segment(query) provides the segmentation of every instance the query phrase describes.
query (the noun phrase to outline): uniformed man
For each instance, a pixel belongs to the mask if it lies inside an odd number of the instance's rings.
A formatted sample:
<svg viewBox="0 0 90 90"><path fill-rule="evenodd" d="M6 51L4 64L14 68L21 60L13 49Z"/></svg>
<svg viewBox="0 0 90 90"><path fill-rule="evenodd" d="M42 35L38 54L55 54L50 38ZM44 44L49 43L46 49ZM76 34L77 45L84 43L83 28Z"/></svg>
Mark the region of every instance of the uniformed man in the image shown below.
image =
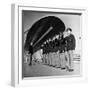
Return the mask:
<svg viewBox="0 0 90 90"><path fill-rule="evenodd" d="M60 55L61 65L61 69L65 69L66 68L66 64L65 55L65 45L63 35L61 36L60 45Z"/></svg>
<svg viewBox="0 0 90 90"><path fill-rule="evenodd" d="M73 50L75 50L75 38L73 34L72 33L72 29L71 28L67 28L66 30L67 36L65 38L66 45L69 58L69 62L68 60L67 62L69 66L68 67L69 69L67 70L72 71L74 70L73 67Z"/></svg>
<svg viewBox="0 0 90 90"><path fill-rule="evenodd" d="M52 42L50 38L49 45L49 65L52 66Z"/></svg>
<svg viewBox="0 0 90 90"><path fill-rule="evenodd" d="M42 47L43 51L42 63L45 64L45 48L44 44L40 47Z"/></svg>
<svg viewBox="0 0 90 90"><path fill-rule="evenodd" d="M43 59L45 65L46 63L46 43L44 43L44 52Z"/></svg>
<svg viewBox="0 0 90 90"><path fill-rule="evenodd" d="M52 66L55 67L55 38L53 38L52 45Z"/></svg>
<svg viewBox="0 0 90 90"><path fill-rule="evenodd" d="M58 67L61 67L62 62L62 58L60 57L62 57L61 52L62 54L62 38L63 40L62 35L60 32L58 42L59 47L58 45L59 55L59 60Z"/></svg>
<svg viewBox="0 0 90 90"><path fill-rule="evenodd" d="M49 65L49 41L47 39L46 48L46 64Z"/></svg>

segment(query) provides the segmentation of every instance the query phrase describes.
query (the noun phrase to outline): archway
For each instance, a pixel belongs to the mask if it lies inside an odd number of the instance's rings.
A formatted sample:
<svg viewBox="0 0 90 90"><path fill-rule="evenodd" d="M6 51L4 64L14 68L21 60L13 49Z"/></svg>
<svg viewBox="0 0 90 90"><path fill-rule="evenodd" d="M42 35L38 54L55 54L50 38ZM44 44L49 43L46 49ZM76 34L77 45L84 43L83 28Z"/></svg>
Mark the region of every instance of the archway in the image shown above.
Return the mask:
<svg viewBox="0 0 90 90"><path fill-rule="evenodd" d="M57 34L61 32L61 33L64 32L65 28L65 25L61 19L55 16L48 16L43 18L42 18L33 24L31 28L29 29L27 34L25 43L24 50L28 51L30 46L31 47L32 47L33 52L31 51L33 53L40 49L43 42L50 38L51 38Z"/></svg>

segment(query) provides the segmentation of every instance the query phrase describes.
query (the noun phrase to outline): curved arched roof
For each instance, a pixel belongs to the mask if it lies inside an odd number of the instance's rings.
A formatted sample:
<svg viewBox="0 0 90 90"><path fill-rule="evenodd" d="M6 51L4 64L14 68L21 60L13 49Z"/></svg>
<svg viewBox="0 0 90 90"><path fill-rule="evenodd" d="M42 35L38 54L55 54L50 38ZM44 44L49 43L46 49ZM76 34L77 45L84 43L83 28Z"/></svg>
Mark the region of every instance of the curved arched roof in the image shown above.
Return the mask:
<svg viewBox="0 0 90 90"><path fill-rule="evenodd" d="M33 24L32 26L29 30L27 34L25 45L25 49L28 50L30 44L32 43L32 48L33 46L34 51L37 51L40 47L43 42L50 38L51 38L60 32L64 32L65 28L65 25L61 19L55 16L48 16L43 18L42 18Z"/></svg>

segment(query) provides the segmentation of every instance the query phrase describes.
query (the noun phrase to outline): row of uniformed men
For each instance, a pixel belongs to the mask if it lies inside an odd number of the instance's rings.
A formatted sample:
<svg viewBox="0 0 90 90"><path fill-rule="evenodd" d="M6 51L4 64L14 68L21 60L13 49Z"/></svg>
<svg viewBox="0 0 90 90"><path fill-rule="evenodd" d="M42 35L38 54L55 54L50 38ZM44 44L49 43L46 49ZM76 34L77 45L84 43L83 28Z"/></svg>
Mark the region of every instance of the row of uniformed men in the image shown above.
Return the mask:
<svg viewBox="0 0 90 90"><path fill-rule="evenodd" d="M67 68L69 70L73 71L72 67L73 69L73 50L75 50L75 39L74 35L71 34L71 30L69 29L67 32L69 33L67 37L59 39L56 39L53 44L53 41L51 41L45 44L43 50L43 63L49 65L50 66L59 67L63 69Z"/></svg>
<svg viewBox="0 0 90 90"><path fill-rule="evenodd" d="M68 68L72 68L73 66L72 62L70 62L70 60L72 57L71 57L71 51L69 51L67 52L67 51L62 51L62 52L59 52L59 50L57 52L49 52L49 53L43 54L43 59L42 62L43 62L43 64L46 64L46 65L53 66L53 67L61 68L61 69L65 69L66 68L68 69ZM70 64L71 63L71 64Z"/></svg>

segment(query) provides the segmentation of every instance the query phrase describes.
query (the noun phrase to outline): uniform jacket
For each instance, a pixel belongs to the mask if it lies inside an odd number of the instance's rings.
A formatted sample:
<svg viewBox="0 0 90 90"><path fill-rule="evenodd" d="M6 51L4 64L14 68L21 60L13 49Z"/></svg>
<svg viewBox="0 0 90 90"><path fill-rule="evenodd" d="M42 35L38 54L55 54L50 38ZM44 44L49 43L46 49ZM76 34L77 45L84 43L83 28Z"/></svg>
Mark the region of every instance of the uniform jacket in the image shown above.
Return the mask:
<svg viewBox="0 0 90 90"><path fill-rule="evenodd" d="M73 34L68 35L70 36L65 37L65 44L67 45L65 45L68 51L69 50L75 50L75 43L76 45L75 41L76 43L75 38Z"/></svg>

